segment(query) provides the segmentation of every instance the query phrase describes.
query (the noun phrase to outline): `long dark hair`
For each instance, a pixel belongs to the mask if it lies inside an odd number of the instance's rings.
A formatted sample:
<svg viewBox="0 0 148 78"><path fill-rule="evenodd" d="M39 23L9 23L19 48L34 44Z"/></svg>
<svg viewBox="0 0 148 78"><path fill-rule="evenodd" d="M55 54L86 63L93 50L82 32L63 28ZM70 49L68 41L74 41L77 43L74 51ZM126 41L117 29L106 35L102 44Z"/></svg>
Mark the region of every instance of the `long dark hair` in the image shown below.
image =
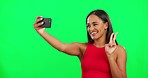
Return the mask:
<svg viewBox="0 0 148 78"><path fill-rule="evenodd" d="M107 21L108 25L106 36L106 43L109 43L110 37L113 32L113 30L111 22L107 13L103 10L95 10L91 12L90 12L87 17L86 19L86 23L87 25L87 20L90 15L94 15L98 16L105 24ZM90 36L87 30L88 43L92 43L90 44L94 43L94 41ZM115 39L116 44L118 45L117 41Z"/></svg>

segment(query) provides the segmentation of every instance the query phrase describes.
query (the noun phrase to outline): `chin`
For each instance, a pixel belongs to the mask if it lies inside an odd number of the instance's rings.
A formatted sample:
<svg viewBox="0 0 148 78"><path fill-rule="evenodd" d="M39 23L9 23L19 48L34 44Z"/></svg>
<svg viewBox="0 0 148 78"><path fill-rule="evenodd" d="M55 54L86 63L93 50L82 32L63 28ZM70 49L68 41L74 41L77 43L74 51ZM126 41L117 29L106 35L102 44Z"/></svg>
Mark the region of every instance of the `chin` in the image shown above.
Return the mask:
<svg viewBox="0 0 148 78"><path fill-rule="evenodd" d="M99 36L90 37L94 40L96 40L100 38Z"/></svg>

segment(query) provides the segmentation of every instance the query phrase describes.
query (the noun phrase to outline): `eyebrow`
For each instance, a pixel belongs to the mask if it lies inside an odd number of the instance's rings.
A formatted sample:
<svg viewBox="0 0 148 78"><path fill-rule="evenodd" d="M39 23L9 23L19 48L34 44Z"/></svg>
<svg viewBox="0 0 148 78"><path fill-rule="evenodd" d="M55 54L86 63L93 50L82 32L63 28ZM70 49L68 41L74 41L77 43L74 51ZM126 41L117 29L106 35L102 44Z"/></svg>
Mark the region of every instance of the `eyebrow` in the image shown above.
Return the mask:
<svg viewBox="0 0 148 78"><path fill-rule="evenodd" d="M92 22L94 24L99 22Z"/></svg>
<svg viewBox="0 0 148 78"><path fill-rule="evenodd" d="M94 24L99 22L92 22ZM89 24L91 23L86 23Z"/></svg>
<svg viewBox="0 0 148 78"><path fill-rule="evenodd" d="M99 22L97 22L92 22L92 24L95 24ZM91 23L87 23L87 27L89 24Z"/></svg>

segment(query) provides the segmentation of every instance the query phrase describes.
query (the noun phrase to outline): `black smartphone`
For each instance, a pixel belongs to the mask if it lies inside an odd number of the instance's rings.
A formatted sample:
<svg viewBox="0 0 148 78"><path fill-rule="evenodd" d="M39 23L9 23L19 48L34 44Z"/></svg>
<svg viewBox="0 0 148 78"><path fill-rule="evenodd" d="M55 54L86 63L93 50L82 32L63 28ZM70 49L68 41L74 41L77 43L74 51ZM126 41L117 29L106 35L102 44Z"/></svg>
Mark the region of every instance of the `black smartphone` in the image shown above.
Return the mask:
<svg viewBox="0 0 148 78"><path fill-rule="evenodd" d="M47 28L51 28L51 24L52 20L51 18L43 18L43 20L39 22L43 22L43 25L39 26L40 27Z"/></svg>

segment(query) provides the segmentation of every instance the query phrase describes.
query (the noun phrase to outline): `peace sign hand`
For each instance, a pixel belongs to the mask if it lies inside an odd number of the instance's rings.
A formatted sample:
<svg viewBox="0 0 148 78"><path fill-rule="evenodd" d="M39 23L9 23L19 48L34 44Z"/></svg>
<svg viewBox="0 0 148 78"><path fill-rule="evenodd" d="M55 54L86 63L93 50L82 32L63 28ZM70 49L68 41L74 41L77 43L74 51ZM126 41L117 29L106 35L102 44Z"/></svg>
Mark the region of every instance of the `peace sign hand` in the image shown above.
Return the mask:
<svg viewBox="0 0 148 78"><path fill-rule="evenodd" d="M118 33L119 32L115 33L116 34L113 33L111 34L109 43L107 44L105 44L105 50L108 56L109 55L113 54L113 53L115 49L116 49L117 45L115 41L116 40L116 36ZM114 38L113 36L114 34Z"/></svg>

